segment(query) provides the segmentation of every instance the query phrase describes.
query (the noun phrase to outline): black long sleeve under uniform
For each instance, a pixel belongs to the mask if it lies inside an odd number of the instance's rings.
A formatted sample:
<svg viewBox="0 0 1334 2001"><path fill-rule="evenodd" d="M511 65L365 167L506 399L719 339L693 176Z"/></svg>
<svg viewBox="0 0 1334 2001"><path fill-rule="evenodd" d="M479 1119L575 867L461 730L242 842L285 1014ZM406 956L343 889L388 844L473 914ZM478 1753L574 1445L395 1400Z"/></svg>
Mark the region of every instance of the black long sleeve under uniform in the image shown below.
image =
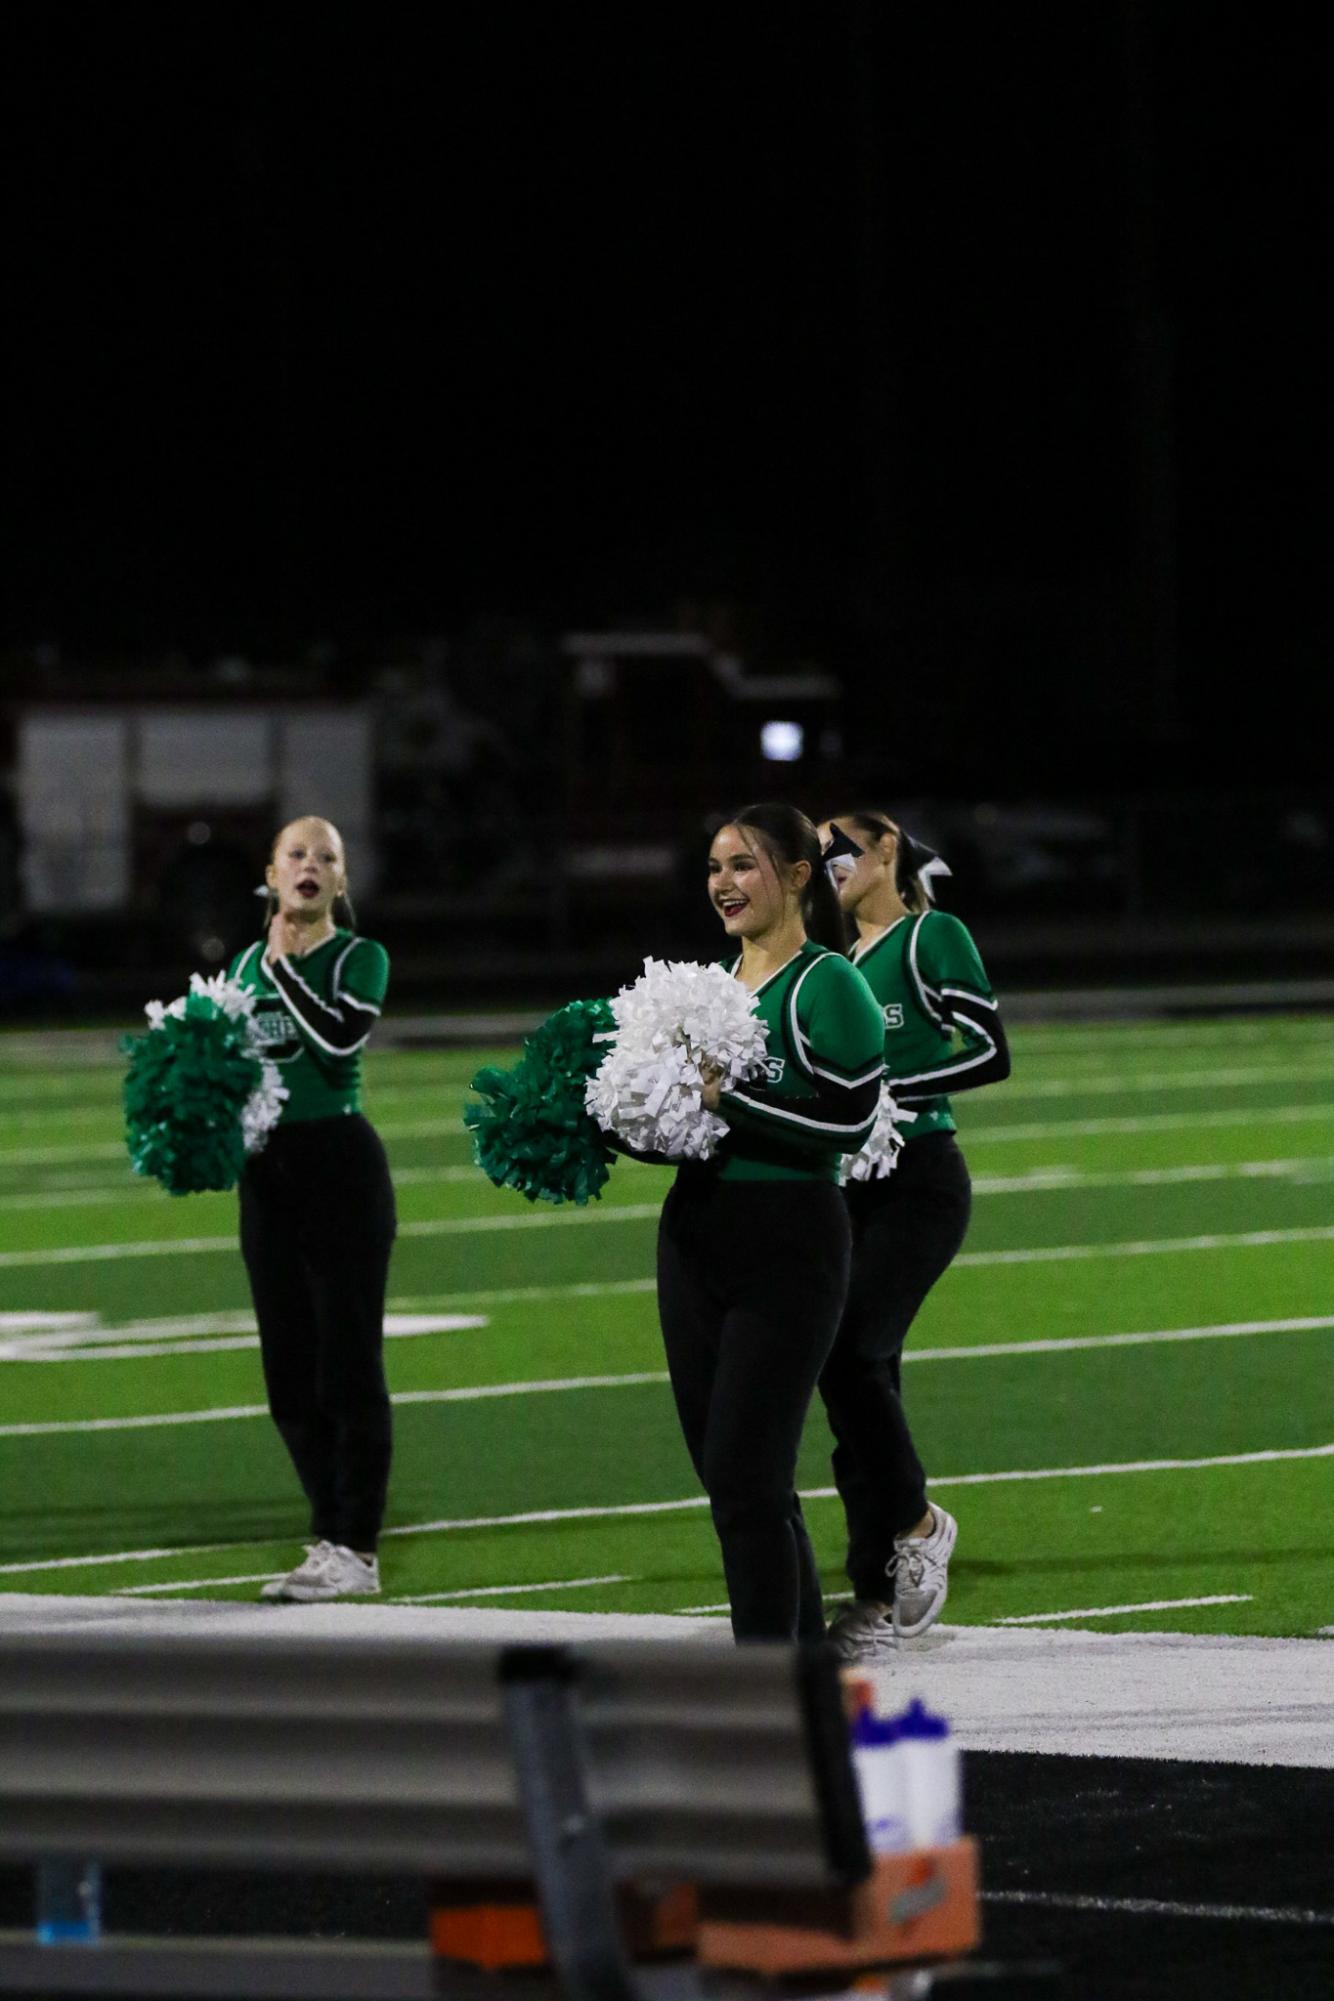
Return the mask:
<svg viewBox="0 0 1334 2001"><path fill-rule="evenodd" d="M658 1243L658 1303L671 1382L687 1449L711 1503L737 1640L817 1638L824 1632L821 1588L795 1488L797 1455L808 1406L845 1304L851 1229L836 1181L838 1156L863 1144L874 1120L883 1060L881 1019L863 979L838 955L809 943L757 991L758 1009L769 1030L769 1057L764 1081L723 1095L721 1110L731 1129L714 1161L682 1167L664 1205Z"/></svg>
<svg viewBox="0 0 1334 2001"><path fill-rule="evenodd" d="M396 1227L394 1195L382 1142L360 1111L360 1054L381 1011L388 975L388 959L379 944L342 930L301 958L268 960L259 942L238 958L231 972L253 995L260 1036L290 1093L279 1125L243 1172L240 1188L240 1240L254 1299L269 1406L310 1504L311 1536L367 1554L375 1550L385 1506L392 1450L391 1406L383 1365L383 1319L388 1267Z"/></svg>
<svg viewBox="0 0 1334 2001"><path fill-rule="evenodd" d="M909 1329L925 1298L961 1248L971 1216L971 1184L947 1093L981 1086L1007 1077L1011 1063L999 1011L973 940L958 918L936 910L904 917L853 956L883 1011L886 1079L898 1103L915 1113L894 1171L880 1179L850 1182L844 1191L852 1232L852 1267L846 1308L819 1385L834 1436L833 1472L848 1522L848 1574L857 1598L888 1600L895 1537L913 1527L927 1511L926 1476L906 1417L901 1392L901 1357Z"/></svg>

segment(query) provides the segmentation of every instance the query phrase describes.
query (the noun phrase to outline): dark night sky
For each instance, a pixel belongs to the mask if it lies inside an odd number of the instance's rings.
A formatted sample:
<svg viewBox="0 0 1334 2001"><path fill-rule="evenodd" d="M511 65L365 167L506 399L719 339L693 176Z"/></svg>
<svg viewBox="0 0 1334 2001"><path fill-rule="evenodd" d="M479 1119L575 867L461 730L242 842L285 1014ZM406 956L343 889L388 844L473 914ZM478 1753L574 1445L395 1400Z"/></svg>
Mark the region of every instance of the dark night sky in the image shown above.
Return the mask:
<svg viewBox="0 0 1334 2001"><path fill-rule="evenodd" d="M9 278L18 354L8 376L8 642L58 638L69 652L265 649L457 627L481 612L508 611L549 625L668 614L684 598L736 601L771 654L893 667L923 730L968 694L977 732L1056 736L1074 725L1169 759L1205 737L1221 757L1278 742L1281 711L1328 719L1326 481L1313 443L1326 346L1317 318L1321 101L1313 33L1248 9L1134 1L932 9L805 4L679 8L149 8L53 6L9 17ZM1237 674L1264 698L1216 701Z"/></svg>

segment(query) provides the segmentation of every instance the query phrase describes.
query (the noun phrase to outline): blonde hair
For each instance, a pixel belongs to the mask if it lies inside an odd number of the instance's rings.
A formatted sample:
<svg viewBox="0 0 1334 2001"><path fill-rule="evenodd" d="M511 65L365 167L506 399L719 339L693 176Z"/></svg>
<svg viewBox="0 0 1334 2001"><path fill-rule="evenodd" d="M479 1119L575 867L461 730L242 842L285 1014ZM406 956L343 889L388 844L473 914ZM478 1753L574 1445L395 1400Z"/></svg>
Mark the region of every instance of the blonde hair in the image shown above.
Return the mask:
<svg viewBox="0 0 1334 2001"><path fill-rule="evenodd" d="M330 829L336 838L343 857L344 886L335 896L330 913L335 924L350 930L356 930L356 914L347 884L346 848L340 831L335 824L320 815L297 815L276 831L270 844L269 861L271 865L276 857L278 845L287 829L305 820L318 820ZM261 932L262 937L267 936L269 926L279 907L276 893L270 886L266 893Z"/></svg>

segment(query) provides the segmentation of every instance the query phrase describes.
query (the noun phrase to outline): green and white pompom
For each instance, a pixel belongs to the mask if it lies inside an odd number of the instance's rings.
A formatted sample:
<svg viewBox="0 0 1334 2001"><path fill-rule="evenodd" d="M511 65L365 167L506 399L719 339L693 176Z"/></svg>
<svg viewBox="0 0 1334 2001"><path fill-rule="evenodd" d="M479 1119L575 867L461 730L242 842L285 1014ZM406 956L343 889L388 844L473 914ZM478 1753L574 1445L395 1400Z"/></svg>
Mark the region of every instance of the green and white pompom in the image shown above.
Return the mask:
<svg viewBox="0 0 1334 2001"><path fill-rule="evenodd" d="M507 1070L488 1065L473 1077L471 1087L481 1099L464 1107L464 1123L473 1136L475 1160L495 1186L513 1188L528 1200L583 1205L600 1198L614 1153L585 1107L586 1084L602 1059L604 1041L614 1025L610 1004L598 998L573 1001L554 1013L526 1039L521 1060Z"/></svg>
<svg viewBox="0 0 1334 2001"><path fill-rule="evenodd" d="M611 1000L616 1029L609 1050L587 1087L586 1107L604 1131L613 1132L635 1151L681 1160L711 1158L728 1130L726 1119L703 1108L705 1071L717 1071L726 1090L763 1067L768 1031L757 1014L755 997L720 966L647 959L640 977Z"/></svg>
<svg viewBox="0 0 1334 2001"><path fill-rule="evenodd" d="M155 1178L172 1194L226 1190L235 1186L246 1158L261 1149L279 1119L287 1093L274 1063L261 1052L254 1034L252 995L222 974L206 978L194 973L188 993L167 1004L155 1000L145 1005L149 1034L123 1038L121 1046L130 1059L123 1090L127 1143L134 1172Z"/></svg>
<svg viewBox="0 0 1334 2001"><path fill-rule="evenodd" d="M882 1085L873 1128L862 1148L855 1154L842 1156L839 1174L840 1182L845 1185L852 1181L867 1181L883 1178L894 1170L905 1141L902 1125L915 1121L917 1113L897 1104L887 1082Z"/></svg>

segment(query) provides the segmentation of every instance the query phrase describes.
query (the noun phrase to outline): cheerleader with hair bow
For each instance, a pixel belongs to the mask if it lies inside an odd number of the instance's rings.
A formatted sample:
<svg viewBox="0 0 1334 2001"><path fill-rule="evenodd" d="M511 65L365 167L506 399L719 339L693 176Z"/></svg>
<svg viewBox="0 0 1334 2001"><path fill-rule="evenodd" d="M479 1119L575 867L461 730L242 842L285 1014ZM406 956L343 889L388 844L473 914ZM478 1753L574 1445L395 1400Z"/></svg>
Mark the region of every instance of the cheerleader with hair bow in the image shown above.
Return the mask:
<svg viewBox="0 0 1334 2001"><path fill-rule="evenodd" d="M827 869L835 881L841 909L858 931L850 956L874 994L882 1015L886 1087L902 1119L894 1154L881 1154L864 1176L854 1161L844 1192L852 1234L852 1269L846 1309L818 1384L836 1441L832 1467L848 1525L848 1573L855 1597L833 1620L830 1638L845 1661L874 1661L931 1627L944 1605L957 1526L952 1514L927 1500L926 1479L901 1398L901 1357L909 1329L924 1299L962 1247L970 1216L972 1182L956 1137L950 1095L1004 1080L1011 1068L1008 1047L997 1004L975 943L959 919L933 907L934 882L951 873L940 857L882 812L841 813L820 828Z"/></svg>

